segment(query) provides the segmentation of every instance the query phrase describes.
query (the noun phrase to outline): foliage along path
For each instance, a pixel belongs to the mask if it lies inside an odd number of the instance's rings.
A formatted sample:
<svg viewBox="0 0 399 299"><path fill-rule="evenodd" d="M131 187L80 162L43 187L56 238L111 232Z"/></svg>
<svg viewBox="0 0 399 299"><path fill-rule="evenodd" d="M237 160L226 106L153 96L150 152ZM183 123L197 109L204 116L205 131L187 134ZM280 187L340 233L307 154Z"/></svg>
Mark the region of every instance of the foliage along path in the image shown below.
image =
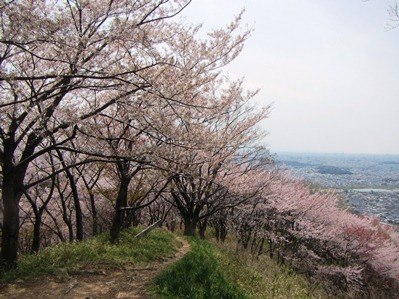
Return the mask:
<svg viewBox="0 0 399 299"><path fill-rule="evenodd" d="M190 250L190 245L184 238L178 237L177 239L184 244L173 257L161 262L154 262L145 266L140 268L126 267L122 270L86 270L81 273L70 275L61 272L51 277L41 277L31 280L12 283L0 288L0 298L20 299L35 298L52 299L57 298L61 299L78 298L94 298L98 299L102 298L106 299L113 298L123 299L132 298L148 298L145 293L145 289L149 282L167 266L181 259Z"/></svg>

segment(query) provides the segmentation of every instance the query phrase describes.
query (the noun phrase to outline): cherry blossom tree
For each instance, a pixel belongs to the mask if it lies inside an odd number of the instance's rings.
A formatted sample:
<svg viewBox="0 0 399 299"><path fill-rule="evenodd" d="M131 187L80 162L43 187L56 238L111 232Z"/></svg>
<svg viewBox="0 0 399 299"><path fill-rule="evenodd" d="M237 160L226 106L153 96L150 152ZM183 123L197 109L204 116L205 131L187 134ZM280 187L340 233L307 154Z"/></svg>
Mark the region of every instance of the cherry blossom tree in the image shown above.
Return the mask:
<svg viewBox="0 0 399 299"><path fill-rule="evenodd" d="M242 81L234 82L222 89L224 80L215 85L209 86L210 92L204 95L209 97L208 101L215 101L214 108L196 113L191 113L187 118L183 113L179 123L171 128L178 131L171 136L178 136L178 140L173 140L174 146L171 152L165 151L164 159L167 163L165 175L172 183L170 190L173 203L179 211L185 225L184 234L189 235L194 235L199 221L208 217L219 210L235 206L248 198L237 196L228 196L234 188L227 183L234 181L238 186L238 178L248 176L255 166L252 155L260 149L255 146L256 142L262 135L261 130L257 130L256 125L268 115L268 107L256 111L247 102L253 97L254 93L243 94Z"/></svg>
<svg viewBox="0 0 399 299"><path fill-rule="evenodd" d="M319 190L312 190L302 182L294 180L287 175L280 171L268 180L268 185L263 195L242 205L235 208L228 216L227 222L241 244L256 253L268 252L272 258L276 256L279 262L288 263L296 270L306 275L311 282L319 283L321 281L337 296L342 296L346 291L359 296L390 297L393 293L397 292L399 279L397 275L398 264L398 234L395 228L379 223L377 219L365 216L355 215L339 207L339 197L333 191Z"/></svg>
<svg viewBox="0 0 399 299"><path fill-rule="evenodd" d="M136 1L66 1L18 1L4 2L0 8L1 14L0 63L1 104L0 132L1 144L0 155L3 172L3 182L2 195L4 212L1 257L7 264L14 264L17 258L17 253L19 218L19 202L24 190L24 179L29 164L39 156L73 139L81 126L81 122L99 114L115 103L143 89L151 89L152 83L165 65L165 61L160 53L161 45L170 35L171 27L168 19L179 13L190 1L179 0L171 1L152 1L148 0ZM42 141L60 132L66 137L45 148L37 150Z"/></svg>
<svg viewBox="0 0 399 299"><path fill-rule="evenodd" d="M106 142L111 156L117 156L118 174L124 192L118 194L113 228L111 232L112 239L116 239L121 225L122 212L137 207L127 207L127 192L131 179L145 168L150 167L166 171L165 180L176 183L177 177L175 173L177 168L190 167L187 163L193 163L195 168L198 161L185 160L200 153L199 159L204 160L207 153L203 150L214 148L214 151L234 153L241 146L254 138L255 134L251 132L253 126L267 115L268 108L250 115L251 108L243 108L245 104L255 93L242 94L242 81L233 82L225 91L221 90L221 86L228 83L220 75L219 70L234 59L240 51L249 33L237 34L240 22L240 15L223 30L216 30L210 34L210 40L204 42L194 38L198 28L174 27L175 44L171 41L168 45L173 54L173 68L164 70L158 77L157 93L145 93L139 92L128 98L122 103L114 106L115 112L111 115L100 114L106 124L98 120L94 122L96 128L104 128L97 138ZM230 130L230 143L225 139L228 133L216 140L217 134L221 135L223 130ZM211 139L208 133L214 134L215 138ZM221 96L215 95L220 90ZM223 147L230 147L227 151Z"/></svg>
<svg viewBox="0 0 399 299"><path fill-rule="evenodd" d="M223 68L237 57L250 33L248 30L240 31L241 14L224 28L211 31L205 40L198 37L201 26L189 26L169 21L189 4L190 0L175 0L107 1L20 1L5 3L0 7L2 24L0 44L1 62L0 82L1 86L0 155L3 174L2 197L3 221L1 259L11 265L16 262L18 249L19 217L19 204L23 195L30 199L32 209L37 208L37 201L28 190L54 177L54 192L61 199L44 208L62 240L64 233L58 222L60 216L68 228L69 239L74 239L74 225L78 239L82 239L84 226L80 195L77 189L85 186L90 191L89 180L81 170L84 164L97 162L115 166L119 182L114 190L106 191L115 196L114 237L121 226L120 210L129 208L127 200L131 181L145 169L157 169L163 172L164 183L156 186L158 194L171 182L176 186L171 194L182 196L183 188L194 177L201 182L200 210L212 214L224 205L210 205L210 198L225 198L226 189L220 176L239 169L244 172L251 168L236 162L239 157L260 135L254 126L267 115L268 107L256 112L246 104L256 93L243 93L241 80L232 83L222 75ZM47 154L57 157L57 162L51 166L53 171L35 181L27 182L27 172L36 160ZM104 190L110 186L105 184L97 189ZM179 181L179 176L185 180L183 186ZM95 210L92 202L91 207L94 218ZM101 185L103 181L98 179L96 184Z"/></svg>

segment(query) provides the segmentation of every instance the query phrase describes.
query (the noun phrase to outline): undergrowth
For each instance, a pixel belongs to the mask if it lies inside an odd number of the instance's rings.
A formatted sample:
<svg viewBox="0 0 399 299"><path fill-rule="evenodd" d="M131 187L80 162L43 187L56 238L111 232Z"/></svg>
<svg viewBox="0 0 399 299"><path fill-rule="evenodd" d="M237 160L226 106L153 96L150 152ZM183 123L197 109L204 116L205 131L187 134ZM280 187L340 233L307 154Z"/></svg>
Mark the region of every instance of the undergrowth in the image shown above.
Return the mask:
<svg viewBox="0 0 399 299"><path fill-rule="evenodd" d="M232 242L227 242L224 244L217 244L220 251L220 257L219 261L226 275L230 280L235 281L249 298L258 299L270 298L277 299L302 299L331 298L328 294L323 291L319 286L310 284L304 276L295 273L290 267L277 264L275 260L271 259L265 253L260 256L253 255L247 250L241 249L237 250L236 244Z"/></svg>
<svg viewBox="0 0 399 299"><path fill-rule="evenodd" d="M68 271L73 271L81 268L88 267L94 268L101 267L119 268L126 264L141 264L156 260L162 260L173 255L177 249L177 242L174 235L163 229L155 229L144 238L136 239L133 237L143 229L139 228L131 228L121 232L120 238L118 244L112 244L109 240L108 234L100 235L81 242L64 243L54 246L45 248L35 254L22 254L19 258L18 264L16 268L9 270L0 269L0 282L7 282L18 279L23 279L45 275L52 274L58 269L64 269Z"/></svg>
<svg viewBox="0 0 399 299"><path fill-rule="evenodd" d="M151 292L155 298L188 298L193 299L224 298L229 299L247 298L234 282L226 278L224 271L219 262L220 255L218 250L210 243L193 238L189 239L191 247L190 252L185 255L181 260L167 268L155 279L151 288Z"/></svg>

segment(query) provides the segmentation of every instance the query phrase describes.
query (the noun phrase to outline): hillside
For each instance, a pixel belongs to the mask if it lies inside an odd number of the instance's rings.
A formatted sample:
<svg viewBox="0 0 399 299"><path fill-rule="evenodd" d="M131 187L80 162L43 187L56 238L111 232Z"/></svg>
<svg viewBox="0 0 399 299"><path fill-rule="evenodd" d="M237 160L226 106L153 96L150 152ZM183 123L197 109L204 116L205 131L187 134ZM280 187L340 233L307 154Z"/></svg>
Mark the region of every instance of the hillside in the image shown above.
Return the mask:
<svg viewBox="0 0 399 299"><path fill-rule="evenodd" d="M246 252L236 253L233 241L227 242L222 246L193 238L189 239L191 248L185 239L161 229L157 229L141 240L134 239L137 229L123 231L122 241L117 245L110 244L103 235L80 243L64 244L43 250L38 255L25 255L21 257L17 270L1 272L0 298L170 298L192 297L201 298L217 298L223 292L230 292L227 298L325 298L320 292L309 289L304 279L279 266L264 256L255 260ZM172 282L182 287L169 289L167 284ZM211 297L203 290L213 290ZM184 284L191 287L184 288Z"/></svg>
<svg viewBox="0 0 399 299"><path fill-rule="evenodd" d="M145 287L162 269L179 259L189 250L189 245L183 238L177 237L162 229L157 229L144 238L140 239L134 238L139 229L131 229L123 232L120 243L116 245L110 244L105 236L96 237L80 243L64 244L45 249L36 255L25 255L21 257L18 268L12 271L4 272L0 275L1 282L0 287L0 298L109 298L143 298Z"/></svg>

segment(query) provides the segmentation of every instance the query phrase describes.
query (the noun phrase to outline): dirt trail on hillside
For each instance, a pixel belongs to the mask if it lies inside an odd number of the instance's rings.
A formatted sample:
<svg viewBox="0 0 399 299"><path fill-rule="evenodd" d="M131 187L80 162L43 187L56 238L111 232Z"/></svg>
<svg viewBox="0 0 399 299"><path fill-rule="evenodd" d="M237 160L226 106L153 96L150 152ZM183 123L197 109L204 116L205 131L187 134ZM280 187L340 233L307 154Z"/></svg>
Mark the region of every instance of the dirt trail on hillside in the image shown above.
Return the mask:
<svg viewBox="0 0 399 299"><path fill-rule="evenodd" d="M61 272L53 277L41 277L27 281L16 282L4 285L0 285L0 298L27 299L27 298L38 299L74 299L78 298L87 299L108 299L115 298L119 299L136 298L149 298L145 293L145 289L149 282L167 266L181 259L189 250L190 246L186 240L178 237L178 240L184 244L175 255L175 256L165 261L148 264L140 268L126 266L124 270L104 270L100 269L93 270L87 269L78 274L69 275Z"/></svg>

